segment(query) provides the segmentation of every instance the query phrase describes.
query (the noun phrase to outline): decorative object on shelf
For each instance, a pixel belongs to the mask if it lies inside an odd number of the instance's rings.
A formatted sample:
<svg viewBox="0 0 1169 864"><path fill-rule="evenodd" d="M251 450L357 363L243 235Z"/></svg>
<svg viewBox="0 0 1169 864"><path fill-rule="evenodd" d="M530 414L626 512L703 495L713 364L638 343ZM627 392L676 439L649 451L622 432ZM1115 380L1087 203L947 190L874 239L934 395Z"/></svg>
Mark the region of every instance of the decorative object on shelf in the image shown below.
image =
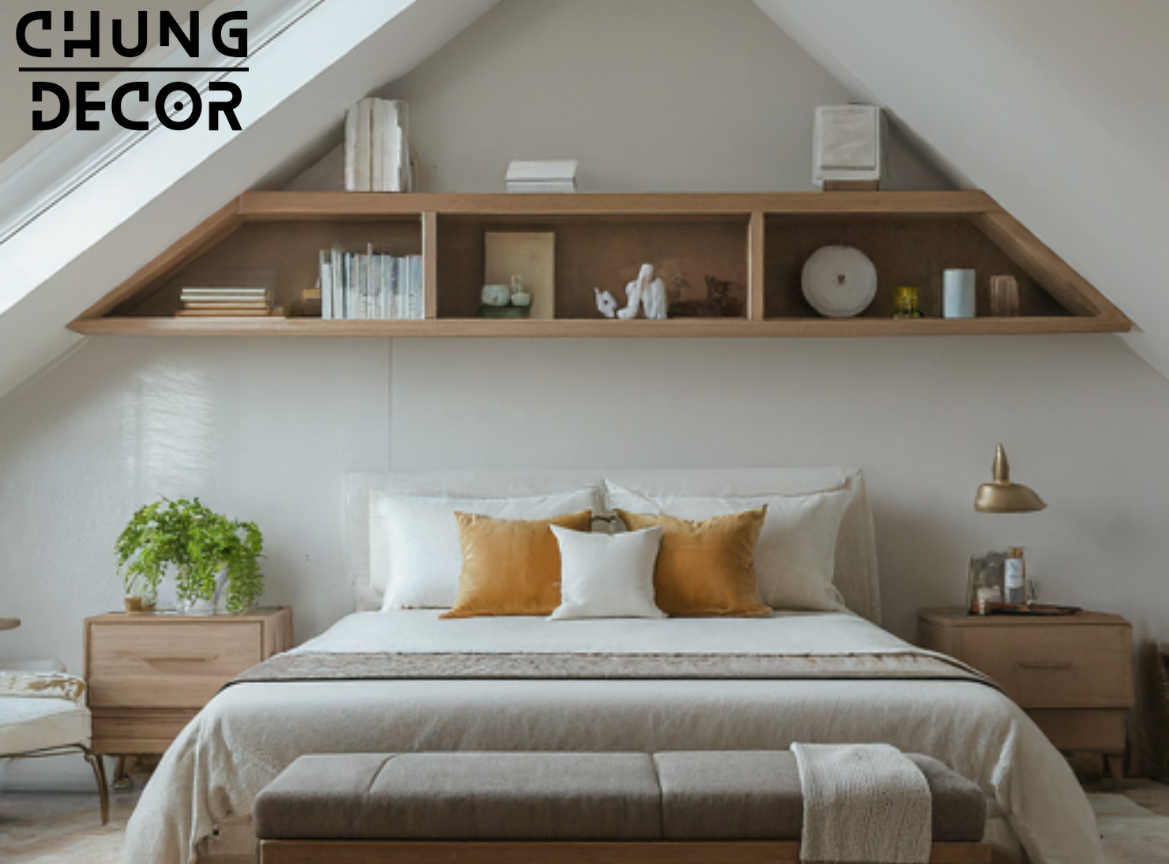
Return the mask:
<svg viewBox="0 0 1169 864"><path fill-rule="evenodd" d="M525 288L523 282L523 277L518 275L513 275L510 292L510 304L515 307L530 307L532 300L531 294Z"/></svg>
<svg viewBox="0 0 1169 864"><path fill-rule="evenodd" d="M627 306L616 311L616 317L625 320L636 319L643 310L646 318L652 320L665 320L667 316L665 286L660 278L654 278L654 266L647 263L642 266L636 279L626 284ZM603 296L598 293L598 307L603 301Z"/></svg>
<svg viewBox="0 0 1169 864"><path fill-rule="evenodd" d="M603 292L595 286L594 291L596 298L596 303L598 311L606 318L614 318L619 307L618 300L608 291Z"/></svg>
<svg viewBox="0 0 1169 864"><path fill-rule="evenodd" d="M732 282L719 279L708 274L703 278L707 289L707 298L683 300L674 296L674 291L668 292L671 296L667 311L669 317L741 317L744 311L742 286L737 286Z"/></svg>
<svg viewBox="0 0 1169 864"><path fill-rule="evenodd" d="M408 134L408 104L404 101L367 98L361 100L347 111L345 130L345 189L352 192L409 192L414 190L415 175Z"/></svg>
<svg viewBox="0 0 1169 864"><path fill-rule="evenodd" d="M820 106L815 110L813 182L826 191L866 191L879 189L884 167L885 155L886 121L881 107L869 105L847 105L843 106Z"/></svg>
<svg viewBox="0 0 1169 864"><path fill-rule="evenodd" d="M506 177L507 193L576 193L576 176L579 163L575 160L522 161L516 159L510 163Z"/></svg>
<svg viewBox="0 0 1169 864"><path fill-rule="evenodd" d="M175 313L177 317L246 318L257 317L267 317L275 315L277 310L273 308L269 291L261 287L188 287L181 290L180 299L184 307Z"/></svg>
<svg viewBox="0 0 1169 864"><path fill-rule="evenodd" d="M861 251L848 246L837 245L820 248L810 256L803 268L802 277L803 294L811 306L821 315L834 318L854 317L869 307L876 295L878 282L876 269L871 260Z"/></svg>
<svg viewBox="0 0 1169 864"><path fill-rule="evenodd" d="M346 252L339 245L320 252L319 261L322 302L322 317L331 320L420 320L424 318L424 270L421 255L398 256L375 253L372 244L367 244L366 251L356 253Z"/></svg>
<svg viewBox="0 0 1169 864"><path fill-rule="evenodd" d="M902 286L894 289L894 309L892 318L899 319L921 318L919 291L916 287Z"/></svg>
<svg viewBox="0 0 1169 864"><path fill-rule="evenodd" d="M946 269L943 275L943 317L952 319L957 318L976 318L976 271L972 269Z"/></svg>
<svg viewBox="0 0 1169 864"><path fill-rule="evenodd" d="M497 284L488 284L483 287L481 294L481 301L482 305L492 307L501 307L508 306L511 301L511 292L507 285Z"/></svg>
<svg viewBox="0 0 1169 864"><path fill-rule="evenodd" d="M144 603L155 603L159 587L169 567L174 569L176 580L176 592L181 609L189 614L209 614L216 611L220 603L231 613L240 614L251 608L263 593L263 576L258 565L263 549L262 534L254 523L231 520L206 508L198 499L161 500L141 507L133 516L119 537L115 549L128 597L137 597Z"/></svg>
<svg viewBox="0 0 1169 864"><path fill-rule="evenodd" d="M549 320L555 318L555 232L484 232L485 271L483 283L509 285L518 275L531 299L529 317L533 319Z"/></svg>
<svg viewBox="0 0 1169 864"><path fill-rule="evenodd" d="M318 318L322 317L322 292L319 283L316 287L302 290L299 311L300 317L311 318Z"/></svg>
<svg viewBox="0 0 1169 864"><path fill-rule="evenodd" d="M1018 280L1013 276L992 276L990 280L990 309L992 317L1018 317L1020 309L1020 302Z"/></svg>
<svg viewBox="0 0 1169 864"><path fill-rule="evenodd" d="M975 510L979 512L994 513L1018 513L1037 512L1046 509L1046 504L1034 491L1025 485L1012 482L1010 478L1010 469L1005 450L1002 445L998 443L993 464L993 480L980 486L976 493Z"/></svg>
<svg viewBox="0 0 1169 864"><path fill-rule="evenodd" d="M511 319L526 318L530 316L531 295L523 289L522 277L514 276L511 287L503 284L489 284L484 286L481 293L481 305L478 310L478 316L482 318L504 318Z"/></svg>

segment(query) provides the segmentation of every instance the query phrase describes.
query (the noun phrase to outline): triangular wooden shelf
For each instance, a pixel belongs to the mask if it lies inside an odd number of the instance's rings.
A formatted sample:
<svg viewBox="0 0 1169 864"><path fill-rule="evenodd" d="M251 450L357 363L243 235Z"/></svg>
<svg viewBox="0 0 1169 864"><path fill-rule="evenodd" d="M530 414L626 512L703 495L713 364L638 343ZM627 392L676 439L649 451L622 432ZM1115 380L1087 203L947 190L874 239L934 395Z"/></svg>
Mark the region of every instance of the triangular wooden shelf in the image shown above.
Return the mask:
<svg viewBox="0 0 1169 864"><path fill-rule="evenodd" d="M803 337L1024 334L1128 331L1132 324L1122 312L982 191L857 193L514 195L248 192L234 200L71 323L71 329L88 335L567 336ZM318 318L196 319L174 317L183 286L264 284L287 309L317 280L318 252L339 243L349 250L423 255L426 320L322 320ZM551 320L484 320L475 317L483 270L483 232L520 229L557 232L556 318ZM742 317L615 321L600 317L592 307L594 285L623 298L623 286L647 260L690 290L708 274L742 287L745 302ZM799 270L810 251L832 242L858 246L876 262L881 283L877 299L861 316L845 319L820 318L806 304L799 289ZM945 319L938 317L941 271L948 267L973 267L979 271L979 314L986 312L986 282L990 275L1015 275L1020 284L1021 316L1008 318ZM921 288L926 318L899 321L890 317L893 287L912 284Z"/></svg>

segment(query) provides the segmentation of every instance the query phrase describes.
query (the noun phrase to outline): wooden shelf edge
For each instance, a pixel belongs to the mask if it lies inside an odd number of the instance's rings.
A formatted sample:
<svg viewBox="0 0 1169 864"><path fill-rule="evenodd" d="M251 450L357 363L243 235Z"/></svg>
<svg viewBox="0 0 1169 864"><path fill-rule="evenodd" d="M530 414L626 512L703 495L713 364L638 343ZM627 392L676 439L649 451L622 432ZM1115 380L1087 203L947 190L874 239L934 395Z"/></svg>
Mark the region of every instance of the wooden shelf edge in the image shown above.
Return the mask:
<svg viewBox="0 0 1169 864"><path fill-rule="evenodd" d="M931 192L781 193L632 193L510 194L299 192L245 192L239 199L239 216L248 221L384 218L388 216L419 216L428 210L445 215L518 215L535 217L561 215L721 215L746 217L753 213L805 215L857 214L970 215L1001 212L999 205L982 190Z"/></svg>
<svg viewBox="0 0 1169 864"><path fill-rule="evenodd" d="M985 336L1128 332L1128 320L1103 317L1041 317L953 319L768 319L760 321L741 319L691 319L664 321L554 320L543 321L462 319L454 318L418 321L327 321L303 318L277 319L204 320L180 318L114 318L80 319L69 325L72 331L89 336L212 336L388 337L549 338L567 337L590 338L661 337L687 338L756 337L816 338L980 335Z"/></svg>

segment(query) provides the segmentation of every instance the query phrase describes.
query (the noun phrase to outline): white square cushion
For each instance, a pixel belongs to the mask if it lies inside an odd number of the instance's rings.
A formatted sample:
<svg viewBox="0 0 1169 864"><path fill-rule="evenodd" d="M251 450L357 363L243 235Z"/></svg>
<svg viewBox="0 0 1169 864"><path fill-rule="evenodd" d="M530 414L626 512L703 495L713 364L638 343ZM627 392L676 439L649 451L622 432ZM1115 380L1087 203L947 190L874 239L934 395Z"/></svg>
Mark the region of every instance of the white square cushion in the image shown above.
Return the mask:
<svg viewBox="0 0 1169 864"><path fill-rule="evenodd" d="M80 743L88 743L91 736L91 714L87 708L65 699L10 697L1 697L0 702L0 756L22 753Z"/></svg>
<svg viewBox="0 0 1169 864"><path fill-rule="evenodd" d="M616 535L584 533L552 526L559 547L561 562L561 604L551 615L551 619L594 618L662 618L667 616L654 603L654 570L663 532L661 526Z"/></svg>
<svg viewBox="0 0 1169 864"><path fill-rule="evenodd" d="M639 513L666 514L682 519L697 520L755 509L767 504L767 514L755 548L757 584L762 602L778 610L838 611L846 608L834 584L836 542L849 494L845 489L794 495L754 495L739 497L714 497L652 496L607 482L609 509L622 509ZM625 528L616 520L618 530Z"/></svg>
<svg viewBox="0 0 1169 864"><path fill-rule="evenodd" d="M592 487L552 495L492 499L480 498L384 496L377 504L377 515L383 520L387 539L386 560L388 586L382 606L383 610L419 608L451 608L456 602L462 558L455 512L465 512L505 519L540 520L587 510L598 511L598 490Z"/></svg>

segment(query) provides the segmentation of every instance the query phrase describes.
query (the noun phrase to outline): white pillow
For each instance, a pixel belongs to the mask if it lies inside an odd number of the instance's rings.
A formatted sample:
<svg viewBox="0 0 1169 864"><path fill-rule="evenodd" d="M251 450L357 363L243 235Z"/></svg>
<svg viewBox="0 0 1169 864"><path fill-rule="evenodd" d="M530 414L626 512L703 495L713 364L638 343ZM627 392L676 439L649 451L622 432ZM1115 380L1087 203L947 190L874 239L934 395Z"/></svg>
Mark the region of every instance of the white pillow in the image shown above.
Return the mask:
<svg viewBox="0 0 1169 864"><path fill-rule="evenodd" d="M550 526L558 542L561 560L561 604L551 615L551 619L594 618L662 618L667 616L655 605L653 577L663 531L661 526L615 535L582 533L555 526Z"/></svg>
<svg viewBox="0 0 1169 864"><path fill-rule="evenodd" d="M462 558L455 511L486 515L504 519L544 519L585 510L595 510L597 505L596 489L587 487L573 492L531 497L494 499L442 497L405 497L385 496L376 504L377 516L383 520L386 540L386 588L382 610L416 608L450 608L455 604L462 565Z"/></svg>
<svg viewBox="0 0 1169 864"><path fill-rule="evenodd" d="M798 495L755 495L739 497L701 497L651 496L607 482L609 508L641 513L666 514L682 519L697 520L754 509L766 504L767 512L755 549L757 584L762 602L775 609L838 611L846 608L840 593L833 584L835 569L835 549L840 526L848 500L848 490L844 489ZM613 523L617 530L625 529L618 518Z"/></svg>

